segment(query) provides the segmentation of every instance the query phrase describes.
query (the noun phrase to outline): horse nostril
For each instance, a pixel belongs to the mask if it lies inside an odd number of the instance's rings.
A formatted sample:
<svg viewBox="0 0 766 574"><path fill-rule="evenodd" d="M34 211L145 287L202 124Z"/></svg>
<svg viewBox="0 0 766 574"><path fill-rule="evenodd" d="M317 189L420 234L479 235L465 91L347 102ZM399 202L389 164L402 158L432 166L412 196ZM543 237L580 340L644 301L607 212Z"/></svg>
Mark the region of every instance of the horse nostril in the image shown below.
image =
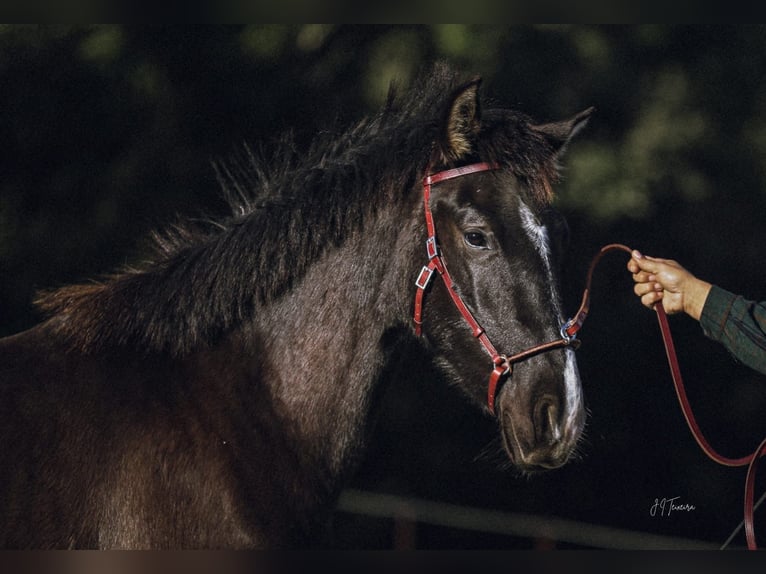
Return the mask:
<svg viewBox="0 0 766 574"><path fill-rule="evenodd" d="M558 402L556 398L547 394L539 400L535 408L535 413L534 420L538 443L541 444L553 445L561 440L561 428L559 422L559 413Z"/></svg>

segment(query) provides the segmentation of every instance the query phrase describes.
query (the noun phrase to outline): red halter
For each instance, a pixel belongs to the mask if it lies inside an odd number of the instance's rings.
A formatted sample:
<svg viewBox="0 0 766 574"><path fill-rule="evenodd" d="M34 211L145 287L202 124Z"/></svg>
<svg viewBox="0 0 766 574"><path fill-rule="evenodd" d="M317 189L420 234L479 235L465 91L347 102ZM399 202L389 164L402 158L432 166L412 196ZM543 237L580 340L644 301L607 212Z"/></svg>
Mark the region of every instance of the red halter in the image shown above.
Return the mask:
<svg viewBox="0 0 766 574"><path fill-rule="evenodd" d="M424 210L428 236L426 247L429 263L423 267L416 281L417 288L413 316L417 336L422 334L423 301L425 292L436 269L453 302L472 332L491 358L493 369L489 377L487 402L490 413L495 414L494 406L496 393L500 382L512 374L513 365L543 352L569 346L576 348L580 344L575 339L577 328L570 333L566 328L569 322L560 328L562 337L553 341L535 346L511 356L498 353L485 332L454 288L454 284L441 254L437 243L435 226L430 206L430 195L431 185L465 175L499 169L500 165L488 163L478 163L439 172L425 177L423 183Z"/></svg>

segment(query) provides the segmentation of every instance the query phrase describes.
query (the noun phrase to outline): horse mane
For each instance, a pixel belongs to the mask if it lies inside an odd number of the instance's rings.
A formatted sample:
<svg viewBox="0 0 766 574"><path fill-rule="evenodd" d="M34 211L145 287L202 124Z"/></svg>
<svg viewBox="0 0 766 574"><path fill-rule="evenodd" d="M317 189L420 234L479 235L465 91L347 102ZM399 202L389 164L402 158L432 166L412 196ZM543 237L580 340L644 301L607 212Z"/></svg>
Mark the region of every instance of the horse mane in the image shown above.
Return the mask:
<svg viewBox="0 0 766 574"><path fill-rule="evenodd" d="M213 343L254 314L256 308L284 294L328 248L339 246L352 231L362 228L375 210L401 199L412 190L431 159L433 143L438 139L444 110L460 79L457 73L440 63L405 93L392 86L384 110L345 131L320 133L306 151L299 151L290 136L285 136L270 155L245 148L239 155L214 165L232 214L205 224L185 222L153 235L153 251L144 262L92 283L72 285L39 294L34 304L48 317L47 325L65 338L72 347L87 353L125 345L150 353L167 353L181 357L201 345ZM550 202L556 169L553 150L543 137L529 129L530 119L519 112L489 110L485 115L486 134L478 138L475 155L511 168L538 202Z"/></svg>

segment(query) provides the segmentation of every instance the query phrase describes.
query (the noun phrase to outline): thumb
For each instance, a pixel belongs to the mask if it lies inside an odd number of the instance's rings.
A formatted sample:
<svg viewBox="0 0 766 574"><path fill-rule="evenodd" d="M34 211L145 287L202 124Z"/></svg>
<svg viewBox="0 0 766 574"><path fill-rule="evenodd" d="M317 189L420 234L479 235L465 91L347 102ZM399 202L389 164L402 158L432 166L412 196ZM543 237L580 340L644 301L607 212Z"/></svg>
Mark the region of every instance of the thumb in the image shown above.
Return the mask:
<svg viewBox="0 0 766 574"><path fill-rule="evenodd" d="M637 264L641 270L646 271L653 273L657 272L658 268L658 263L656 259L648 256L642 255L639 251L635 250L632 253L632 258Z"/></svg>

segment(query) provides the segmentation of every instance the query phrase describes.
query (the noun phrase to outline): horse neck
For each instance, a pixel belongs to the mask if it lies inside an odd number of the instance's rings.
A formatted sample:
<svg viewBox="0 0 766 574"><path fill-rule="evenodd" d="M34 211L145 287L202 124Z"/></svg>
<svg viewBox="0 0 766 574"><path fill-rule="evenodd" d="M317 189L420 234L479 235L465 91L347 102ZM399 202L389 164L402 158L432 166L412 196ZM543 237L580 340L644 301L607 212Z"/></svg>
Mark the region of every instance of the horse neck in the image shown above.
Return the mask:
<svg viewBox="0 0 766 574"><path fill-rule="evenodd" d="M300 283L261 313L257 327L266 350L269 392L277 408L301 445L301 452L313 454L318 464L329 464L328 472L339 475L346 469L352 456L364 442L364 432L374 411L386 358L384 336L390 329L406 326L411 316L414 276L422 263L424 247L414 239L422 234L418 208L414 201L407 205L383 207L364 228L352 234L341 247L329 251L310 268Z"/></svg>

